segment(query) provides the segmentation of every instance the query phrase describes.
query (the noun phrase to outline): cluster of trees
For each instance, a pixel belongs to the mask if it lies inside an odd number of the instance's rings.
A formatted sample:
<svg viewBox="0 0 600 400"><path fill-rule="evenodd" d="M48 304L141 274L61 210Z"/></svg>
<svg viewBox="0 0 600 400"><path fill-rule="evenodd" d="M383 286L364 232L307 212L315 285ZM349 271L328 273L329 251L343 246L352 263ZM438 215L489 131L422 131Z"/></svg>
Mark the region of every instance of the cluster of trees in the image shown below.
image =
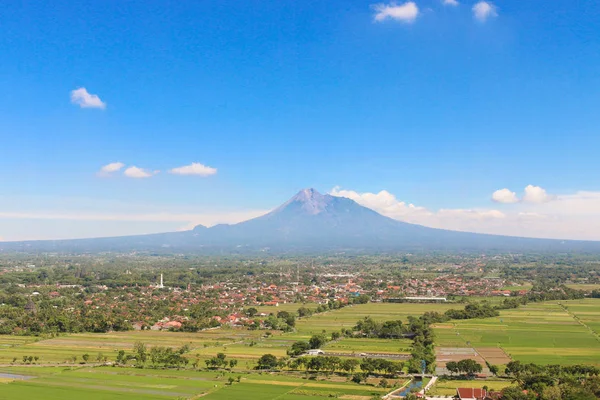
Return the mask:
<svg viewBox="0 0 600 400"><path fill-rule="evenodd" d="M446 367L451 373L472 376L478 373L482 372L482 367L479 363L474 360L470 359L464 359L457 362L453 361L446 363Z"/></svg>
<svg viewBox="0 0 600 400"><path fill-rule="evenodd" d="M11 286L4 290L0 289L0 304L4 304L0 309L0 334L34 335L35 336L85 332L104 333L112 331L126 331L134 329L130 321L140 320L157 321L167 315L173 314L174 301L154 299L148 296L144 297L138 288L119 289L96 293L97 288L61 288L56 296L48 295L54 288L40 288L39 295L31 296L31 289ZM213 317L219 312L211 302L202 302L177 311L178 315L188 317L179 330L193 332L220 325ZM89 301L99 302L100 308L94 306ZM119 303L119 307L111 306ZM144 328L150 328L147 324Z"/></svg>
<svg viewBox="0 0 600 400"><path fill-rule="evenodd" d="M342 372L350 374L354 373L359 367L363 372L360 381L364 380L370 374L381 374L394 375L403 369L404 365L402 362L396 362L384 359L366 358L361 359L351 358L343 359L336 356L330 356L300 357L292 359L285 357L279 359L271 354L264 354L258 361L256 369L263 370L268 369L285 368L285 367L296 370L303 369L307 372L323 372L327 373Z"/></svg>
<svg viewBox="0 0 600 400"><path fill-rule="evenodd" d="M238 361L234 359L227 360L225 353L217 353L217 356L205 360L206 366L213 369L218 368L228 368L233 369L238 363Z"/></svg>
<svg viewBox="0 0 600 400"><path fill-rule="evenodd" d="M449 319L455 319L460 320L467 319L486 318L490 318L495 317L500 315L496 307L492 307L489 303L483 302L481 303L471 303L466 305L463 310L459 310L451 309L447 310L444 314Z"/></svg>
<svg viewBox="0 0 600 400"><path fill-rule="evenodd" d="M398 320L382 322L377 322L370 317L366 317L363 319L358 321L353 329L361 333L362 336L373 338L377 338L396 339L404 337L409 333L409 327L404 325L402 321Z"/></svg>
<svg viewBox="0 0 600 400"><path fill-rule="evenodd" d="M506 368L506 374L511 377L517 385L504 389L502 400L591 400L600 398L600 369L594 366L582 365L571 365L571 366L524 364L518 361L511 361Z"/></svg>
<svg viewBox="0 0 600 400"><path fill-rule="evenodd" d="M300 307L297 311L298 317L308 317L320 313L328 311L333 310L339 309L352 304L365 304L370 301L370 297L366 294L362 294L351 299L350 303L345 303L338 300L329 300L326 304L322 304L313 309L308 308L304 306Z"/></svg>
<svg viewBox="0 0 600 400"><path fill-rule="evenodd" d="M391 339L403 337L412 338L413 342L411 353L412 357L408 364L409 372L416 373L422 372L424 365L427 372L434 372L435 368L434 336L434 332L431 325L448 319L445 315L434 312L428 312L419 317L409 316L407 325L399 320L380 322L374 321L370 316L358 321L354 328L355 332L362 336Z"/></svg>
<svg viewBox="0 0 600 400"><path fill-rule="evenodd" d="M189 363L189 359L183 356L190 351L189 345L184 345L178 349L174 349L170 347L155 346L148 349L145 343L139 341L134 344L132 353L128 354L123 350L120 350L117 355L116 362L120 364L127 364L132 360L139 369L148 366L149 361L151 368L180 368L185 366Z"/></svg>
<svg viewBox="0 0 600 400"><path fill-rule="evenodd" d="M360 366L361 370L369 374L376 373L393 375L403 370L404 364L403 362L397 362L384 359L372 358L365 358L360 361Z"/></svg>
<svg viewBox="0 0 600 400"><path fill-rule="evenodd" d="M556 300L568 300L581 299L586 296L586 292L584 291L573 289L568 287L563 284L557 284L556 282L545 280L537 280L524 298L526 301L533 302Z"/></svg>

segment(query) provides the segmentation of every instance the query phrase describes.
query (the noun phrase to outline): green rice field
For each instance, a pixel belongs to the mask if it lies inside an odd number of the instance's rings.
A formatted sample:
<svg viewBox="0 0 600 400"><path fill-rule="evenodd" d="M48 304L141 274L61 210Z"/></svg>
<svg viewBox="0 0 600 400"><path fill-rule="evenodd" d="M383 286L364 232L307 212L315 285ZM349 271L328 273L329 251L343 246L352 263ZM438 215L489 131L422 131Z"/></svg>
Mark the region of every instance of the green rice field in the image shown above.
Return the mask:
<svg viewBox="0 0 600 400"><path fill-rule="evenodd" d="M82 398L96 400L145 399L195 399L201 397L208 399L280 399L284 400L305 399L307 395L356 398L368 399L373 396L386 394L384 389L355 384L351 382L326 380L316 381L294 377L271 374L244 374L183 370L157 370L107 367L85 368L38 368L10 368L11 373L26 374L33 378L0 384L0 400L22 398L60 400L78 399ZM229 376L237 380L232 385L227 384Z"/></svg>
<svg viewBox="0 0 600 400"><path fill-rule="evenodd" d="M513 310L502 310L500 316L495 318L455 321L438 325L436 331L437 338L436 345L443 347L501 347L512 359L541 364L573 364L577 363L600 364L600 340L593 330L600 328L600 300L593 299L560 302L532 303ZM573 316L579 316L580 322ZM569 311L565 310L564 305Z"/></svg>

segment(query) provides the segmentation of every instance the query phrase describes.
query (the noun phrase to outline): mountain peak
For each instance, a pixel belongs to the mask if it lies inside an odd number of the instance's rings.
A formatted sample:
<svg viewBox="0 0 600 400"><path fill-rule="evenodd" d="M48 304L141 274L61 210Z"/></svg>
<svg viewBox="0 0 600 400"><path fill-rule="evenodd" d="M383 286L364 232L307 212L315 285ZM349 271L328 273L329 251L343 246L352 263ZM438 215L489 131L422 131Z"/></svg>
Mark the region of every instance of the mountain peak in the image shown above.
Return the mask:
<svg viewBox="0 0 600 400"><path fill-rule="evenodd" d="M312 188L307 188L300 191L275 211L281 211L293 206L298 206L306 213L312 215L318 214L324 211L330 202L332 197L329 195L324 195Z"/></svg>
<svg viewBox="0 0 600 400"><path fill-rule="evenodd" d="M323 195L313 188L305 188L298 192L292 199L292 200L305 201L309 201L312 199L316 198L323 197Z"/></svg>

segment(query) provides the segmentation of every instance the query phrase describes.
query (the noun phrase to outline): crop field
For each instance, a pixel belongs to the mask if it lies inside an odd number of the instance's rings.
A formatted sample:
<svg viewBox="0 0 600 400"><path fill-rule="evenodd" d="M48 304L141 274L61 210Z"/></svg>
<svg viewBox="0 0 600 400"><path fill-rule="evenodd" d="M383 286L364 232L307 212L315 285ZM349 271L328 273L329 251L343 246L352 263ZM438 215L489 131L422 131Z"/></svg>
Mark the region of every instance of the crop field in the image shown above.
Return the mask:
<svg viewBox="0 0 600 400"><path fill-rule="evenodd" d="M600 299L587 299L583 300L574 300L561 302L567 312L573 316L577 320L589 328L596 335L600 335Z"/></svg>
<svg viewBox="0 0 600 400"><path fill-rule="evenodd" d="M119 350L131 350L136 341L141 341L150 346L180 347L186 344L191 347L193 355L208 348L218 349L214 353L218 352L224 345L236 343L244 340L249 341L257 339L265 332L226 328L222 329L207 330L197 333L183 333L163 331L139 331L117 332L102 334L87 333L83 334L73 334L44 340L32 341L38 339L30 337L0 336L0 344L9 344L0 348L0 364L10 363L16 357L19 361L24 356L39 356L39 363L58 363L71 361L73 356L81 360L82 355L87 353L93 361L99 352L113 360ZM279 332L273 332L275 336Z"/></svg>
<svg viewBox="0 0 600 400"><path fill-rule="evenodd" d="M447 362L454 361L459 361L465 359L472 359L478 362L482 367L486 367L485 361L482 356L477 353L474 348L468 347L436 347L437 370L440 372L435 371L440 374L449 373L443 369Z"/></svg>
<svg viewBox="0 0 600 400"><path fill-rule="evenodd" d="M327 352L344 353L350 354L355 353L359 354L363 352L368 353L402 354L406 354L410 353L412 341L408 339L397 339L393 340L389 339L380 339L370 338L366 339L350 338L344 338L338 341L328 343L324 348Z"/></svg>
<svg viewBox="0 0 600 400"><path fill-rule="evenodd" d="M33 367L27 368L10 368L12 374L25 374L32 379L18 380L0 385L0 400L20 398L42 398L50 400L89 399L93 400L148 399L192 399L202 397L209 399L229 399L236 398L268 400L277 398L284 400L304 399L309 395L366 400L375 395L382 395L387 390L343 381L323 380L317 381L288 376L265 374L249 374L206 372L186 370L159 370L105 367L89 368ZM231 376L237 381L231 385L226 384Z"/></svg>
<svg viewBox="0 0 600 400"><path fill-rule="evenodd" d="M502 310L500 316L495 318L455 321L438 325L436 329L437 345L441 347L473 347L477 348L498 347L504 350L512 359L543 364L566 364L583 363L600 364L600 341L591 329L600 327L600 300L588 299L575 301L561 302L569 308L564 308L558 302L532 303L513 310Z"/></svg>
<svg viewBox="0 0 600 400"><path fill-rule="evenodd" d="M377 321L398 320L402 320L406 321L408 316L419 316L428 311L434 311L443 312L448 309L458 306L450 303L436 304L395 303L369 303L367 304L355 305L337 310L315 315L307 319L302 319L297 322L298 333L303 334L308 337L324 330L328 332L337 331L343 328L352 328L358 320L369 316Z"/></svg>
<svg viewBox="0 0 600 400"><path fill-rule="evenodd" d="M254 354L258 357L266 352L279 356L285 355L285 351L297 340L308 340L313 335L325 332L328 336L335 331L339 332L342 328L346 329L354 327L358 320L369 316L378 321L396 320L400 319L406 321L409 315L419 316L428 311L437 311L442 312L457 305L446 304L381 303L369 303L367 304L355 305L314 315L310 317L298 319L296 323L296 332L286 333L260 341L252 348L248 349L248 345L243 344L228 346L228 351L247 351ZM405 340L349 339L345 338L328 344L323 349L327 351L343 353L359 353L363 352L376 353L396 353L403 354L409 352L410 341ZM210 353L216 349L205 349Z"/></svg>
<svg viewBox="0 0 600 400"><path fill-rule="evenodd" d="M256 359L266 353L270 353L278 357L285 356L288 348L297 340L308 340L312 335L326 332L328 336L334 331L353 327L359 319L370 316L379 321L398 319L406 320L409 315L419 316L427 311L444 311L454 306L450 304L374 303L369 303L326 312L297 320L296 332L282 333L273 330L271 338L262 338L266 331L254 331L225 328L204 331L196 333L185 333L153 331L137 331L96 334L91 333L66 335L44 340L31 337L0 336L0 364L7 365L16 359L19 364L24 356L39 357L38 364L72 363L74 356L79 363L83 354L88 354L92 362L100 352L110 360L114 360L119 350L131 350L135 341L141 341L150 346L164 346L179 347L187 343L191 349L190 356L202 359L214 356L220 352L225 353L228 357L237 359L247 367L252 367ZM327 344L323 349L336 353L378 353L405 354L410 351L410 340L383 340L373 339L359 340L346 338ZM299 304L285 304L278 307L260 307L259 312L295 311Z"/></svg>

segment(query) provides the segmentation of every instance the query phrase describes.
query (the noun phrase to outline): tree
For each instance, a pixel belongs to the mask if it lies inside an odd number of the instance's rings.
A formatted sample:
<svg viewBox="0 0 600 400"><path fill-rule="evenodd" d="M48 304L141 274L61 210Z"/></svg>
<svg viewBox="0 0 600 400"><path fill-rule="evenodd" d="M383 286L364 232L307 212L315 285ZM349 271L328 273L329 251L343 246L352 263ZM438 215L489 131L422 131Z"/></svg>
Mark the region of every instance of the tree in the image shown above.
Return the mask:
<svg viewBox="0 0 600 400"><path fill-rule="evenodd" d="M86 364L89 359L89 354L85 353L87 354L83 354L82 358L85 363L86 361Z"/></svg>
<svg viewBox="0 0 600 400"><path fill-rule="evenodd" d="M235 378L234 378L230 376L228 379L228 383L230 386L235 382Z"/></svg>
<svg viewBox="0 0 600 400"><path fill-rule="evenodd" d="M312 315L312 311L306 307L300 307L298 310L298 316L301 317L306 317Z"/></svg>
<svg viewBox="0 0 600 400"><path fill-rule="evenodd" d="M473 375L482 371L482 367L479 363L474 360L470 359L465 359L457 362L456 364L458 371L467 375Z"/></svg>
<svg viewBox="0 0 600 400"><path fill-rule="evenodd" d="M258 312L259 311L255 308L253 307L249 307L245 312L247 316L251 318L255 316Z"/></svg>
<svg viewBox="0 0 600 400"><path fill-rule="evenodd" d="M309 345L311 349L318 349L323 346L326 342L326 337L322 334L320 335L314 335L310 338L309 343Z"/></svg>
<svg viewBox="0 0 600 400"><path fill-rule="evenodd" d="M545 400L561 400L562 398L562 394L560 388L557 386L548 386L542 390L542 398Z"/></svg>
<svg viewBox="0 0 600 400"><path fill-rule="evenodd" d="M340 366L342 370L349 373L353 373L360 363L359 361L353 358L351 359L346 359L341 362Z"/></svg>
<svg viewBox="0 0 600 400"><path fill-rule="evenodd" d="M257 366L257 369L272 369L276 367L277 365L277 359L274 355L270 354L265 354L259 358Z"/></svg>
<svg viewBox="0 0 600 400"><path fill-rule="evenodd" d="M287 352L288 355L294 357L302 354L305 353L311 348L309 342L303 341L298 341L294 343L293 343L291 347Z"/></svg>
<svg viewBox="0 0 600 400"><path fill-rule="evenodd" d="M365 294L361 294L353 299L353 303L358 304L365 304L369 302L370 301L370 297L369 296Z"/></svg>
<svg viewBox="0 0 600 400"><path fill-rule="evenodd" d="M446 363L446 369L452 373L457 373L459 372L457 362L453 361L450 361Z"/></svg>
<svg viewBox="0 0 600 400"><path fill-rule="evenodd" d="M504 388L501 392L502 394L502 400L527 400L530 398L526 393L525 394L521 388L514 386Z"/></svg>
<svg viewBox="0 0 600 400"><path fill-rule="evenodd" d="M494 375L497 376L499 372L499 367L496 365L490 365L489 368L490 372Z"/></svg>
<svg viewBox="0 0 600 400"><path fill-rule="evenodd" d="M237 367L238 361L234 359L233 359L232 358L229 362L230 369L233 369L236 365Z"/></svg>
<svg viewBox="0 0 600 400"><path fill-rule="evenodd" d="M355 373L352 378L352 382L360 384L363 381L367 379L367 374L363 373Z"/></svg>

